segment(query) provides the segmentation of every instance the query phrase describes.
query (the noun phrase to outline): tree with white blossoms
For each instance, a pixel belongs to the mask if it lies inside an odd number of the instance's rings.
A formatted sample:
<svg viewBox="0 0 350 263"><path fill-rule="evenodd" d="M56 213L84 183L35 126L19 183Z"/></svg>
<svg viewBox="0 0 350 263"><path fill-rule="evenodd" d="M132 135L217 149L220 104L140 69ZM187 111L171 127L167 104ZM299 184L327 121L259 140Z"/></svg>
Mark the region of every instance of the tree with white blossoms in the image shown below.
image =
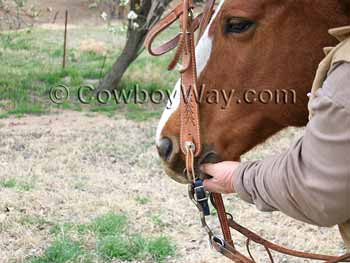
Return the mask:
<svg viewBox="0 0 350 263"><path fill-rule="evenodd" d="M30 24L26 22L26 20L31 20L35 18L38 14L36 13L31 14L25 10L25 6L27 2L27 0L0 0L0 31L2 30L6 30L11 29L9 30L17 29L15 30L21 29L23 25L25 25L29 26ZM24 17L28 18L25 20Z"/></svg>
<svg viewBox="0 0 350 263"><path fill-rule="evenodd" d="M150 28L158 22L167 7L172 0L124 0L123 4L130 5L128 16L128 23L127 38L125 46L121 54L113 65L111 70L105 76L101 81L98 90L107 89L109 90L118 89L118 85L122 77L129 66L139 55L142 51L145 38Z"/></svg>

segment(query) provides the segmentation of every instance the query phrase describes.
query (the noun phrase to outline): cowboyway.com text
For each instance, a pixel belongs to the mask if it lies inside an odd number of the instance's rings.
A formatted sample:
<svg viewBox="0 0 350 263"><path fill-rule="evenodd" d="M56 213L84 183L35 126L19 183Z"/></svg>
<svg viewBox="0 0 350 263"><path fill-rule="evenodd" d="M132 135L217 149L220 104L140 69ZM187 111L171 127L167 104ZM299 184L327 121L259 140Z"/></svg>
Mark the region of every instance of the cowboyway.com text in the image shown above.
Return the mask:
<svg viewBox="0 0 350 263"><path fill-rule="evenodd" d="M84 104L88 104L95 102L105 105L110 103L123 104L148 104L146 103L161 104L168 101L167 106L169 109L175 104L177 104L181 95L186 103L188 101L192 93L197 103L203 103L220 105L224 110L234 104L269 104L273 103L278 104L295 104L297 96L295 89L265 89L261 90L253 89L241 89L243 90L232 89L228 90L224 89L212 89L207 88L203 85L197 90L187 91L183 88L172 91L166 90L150 90L143 89L136 85L132 89L114 90L102 90L96 91L94 87L90 85L86 85L79 88L76 95L78 100ZM53 103L60 104L68 100L71 96L69 87L60 85L50 90L50 98Z"/></svg>

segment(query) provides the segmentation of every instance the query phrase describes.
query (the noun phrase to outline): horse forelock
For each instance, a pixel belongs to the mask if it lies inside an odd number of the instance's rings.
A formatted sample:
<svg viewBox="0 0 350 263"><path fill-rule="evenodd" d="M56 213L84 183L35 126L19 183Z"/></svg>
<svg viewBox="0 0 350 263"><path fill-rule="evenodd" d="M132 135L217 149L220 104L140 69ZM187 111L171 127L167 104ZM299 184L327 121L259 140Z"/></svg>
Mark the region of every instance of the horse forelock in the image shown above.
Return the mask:
<svg viewBox="0 0 350 263"><path fill-rule="evenodd" d="M212 48L212 44L213 40L209 34L210 28L212 25L212 23L222 7L225 1L226 0L221 0L210 22L203 35L200 39L196 47L196 67L198 77L202 73L206 66L209 60L211 54ZM166 107L163 112L157 128L156 137L156 143L158 146L159 140L160 142L162 132L165 126L171 117L178 109L180 105L181 87L181 82L179 79L175 86L171 95L171 99L168 102Z"/></svg>

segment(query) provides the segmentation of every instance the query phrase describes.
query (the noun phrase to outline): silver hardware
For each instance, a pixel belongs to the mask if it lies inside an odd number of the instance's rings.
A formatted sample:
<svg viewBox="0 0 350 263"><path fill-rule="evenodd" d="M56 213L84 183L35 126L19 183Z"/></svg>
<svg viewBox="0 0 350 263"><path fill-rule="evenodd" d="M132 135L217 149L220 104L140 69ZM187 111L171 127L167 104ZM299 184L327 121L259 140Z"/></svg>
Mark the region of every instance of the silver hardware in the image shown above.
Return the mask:
<svg viewBox="0 0 350 263"><path fill-rule="evenodd" d="M206 198L202 198L200 199L196 198L194 199L198 202L207 201L208 199L208 197L204 197Z"/></svg>
<svg viewBox="0 0 350 263"><path fill-rule="evenodd" d="M207 192L205 192L206 196L206 197L200 199L199 200L195 194L194 197L194 198L196 202L200 202L209 200L208 199L208 195ZM204 186L197 186L199 187L194 187L195 192L197 189L203 189L204 191Z"/></svg>
<svg viewBox="0 0 350 263"><path fill-rule="evenodd" d="M225 242L222 238L215 236L213 236L212 239L212 241L218 244L222 247L225 247Z"/></svg>
<svg viewBox="0 0 350 263"><path fill-rule="evenodd" d="M194 18L193 8L189 8L188 13L188 17L192 19Z"/></svg>
<svg viewBox="0 0 350 263"><path fill-rule="evenodd" d="M194 153L196 146L195 148L195 144L191 141L186 141L184 144L184 149L185 147L186 151L192 150Z"/></svg>

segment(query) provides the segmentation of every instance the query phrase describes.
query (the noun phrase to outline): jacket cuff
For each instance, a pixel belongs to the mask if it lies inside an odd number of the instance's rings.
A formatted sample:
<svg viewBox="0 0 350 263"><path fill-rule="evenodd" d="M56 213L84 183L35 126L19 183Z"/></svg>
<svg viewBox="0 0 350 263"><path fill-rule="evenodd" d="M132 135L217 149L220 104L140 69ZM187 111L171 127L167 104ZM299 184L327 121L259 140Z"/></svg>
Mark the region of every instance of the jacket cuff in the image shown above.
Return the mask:
<svg viewBox="0 0 350 263"><path fill-rule="evenodd" d="M234 191L238 194L241 199L249 203L254 204L253 199L254 199L249 192L249 187L252 183L252 176L247 171L247 167L251 166L251 162L246 162L238 166L233 177L233 187Z"/></svg>

